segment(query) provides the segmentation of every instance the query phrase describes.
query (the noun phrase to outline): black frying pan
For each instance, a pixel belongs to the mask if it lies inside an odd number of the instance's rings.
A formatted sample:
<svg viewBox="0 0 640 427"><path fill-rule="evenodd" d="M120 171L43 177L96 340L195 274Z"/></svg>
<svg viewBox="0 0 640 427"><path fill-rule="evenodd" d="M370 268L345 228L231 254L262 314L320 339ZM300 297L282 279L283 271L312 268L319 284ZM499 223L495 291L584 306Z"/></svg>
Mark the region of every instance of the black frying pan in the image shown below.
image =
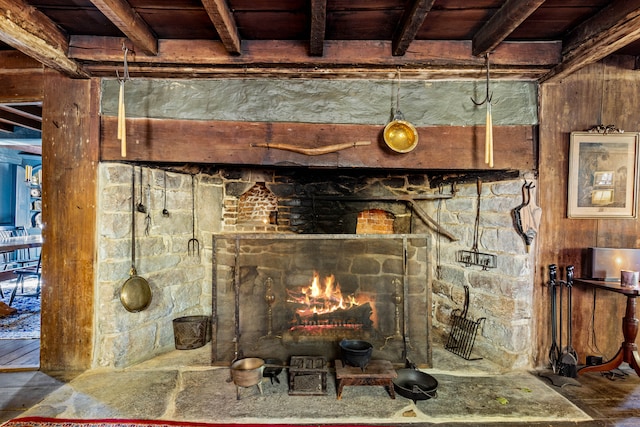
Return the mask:
<svg viewBox="0 0 640 427"><path fill-rule="evenodd" d="M432 376L416 369L405 368L397 370L397 377L393 380L395 392L406 398L413 400L414 402L418 400L426 400L437 396L438 381Z"/></svg>

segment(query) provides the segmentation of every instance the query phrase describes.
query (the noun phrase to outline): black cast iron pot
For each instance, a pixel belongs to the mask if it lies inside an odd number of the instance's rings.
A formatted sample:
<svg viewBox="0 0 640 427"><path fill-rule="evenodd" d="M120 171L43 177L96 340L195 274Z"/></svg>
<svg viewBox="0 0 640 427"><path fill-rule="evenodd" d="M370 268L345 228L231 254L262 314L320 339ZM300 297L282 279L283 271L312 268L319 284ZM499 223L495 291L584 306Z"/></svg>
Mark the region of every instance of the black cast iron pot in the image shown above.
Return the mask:
<svg viewBox="0 0 640 427"><path fill-rule="evenodd" d="M272 385L274 381L279 384L280 382L278 375L282 372L283 368L283 363L281 360L272 358L264 358L265 366L263 372L263 377L269 378Z"/></svg>
<svg viewBox="0 0 640 427"><path fill-rule="evenodd" d="M364 371L370 360L373 350L372 344L366 341L360 340L349 340L343 339L339 344L341 351L343 365L359 367Z"/></svg>

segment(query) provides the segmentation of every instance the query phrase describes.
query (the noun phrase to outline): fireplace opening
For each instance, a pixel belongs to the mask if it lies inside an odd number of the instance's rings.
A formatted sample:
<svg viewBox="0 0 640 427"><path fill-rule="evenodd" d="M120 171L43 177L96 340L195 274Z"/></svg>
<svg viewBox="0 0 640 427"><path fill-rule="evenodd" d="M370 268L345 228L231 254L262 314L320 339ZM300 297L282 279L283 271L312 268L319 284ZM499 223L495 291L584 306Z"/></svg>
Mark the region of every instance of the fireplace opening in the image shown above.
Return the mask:
<svg viewBox="0 0 640 427"><path fill-rule="evenodd" d="M237 219L238 224L275 224L277 216L277 207L278 201L276 196L267 188L263 182L258 182L238 198Z"/></svg>
<svg viewBox="0 0 640 427"><path fill-rule="evenodd" d="M322 278L318 272L314 271L313 277L308 285L286 289L287 295L286 303L293 312L292 326L285 332L291 334L300 334L320 337L325 336L342 336L346 338L369 336L374 324L374 311L370 300L366 297L362 297L353 293L344 295L334 273Z"/></svg>
<svg viewBox="0 0 640 427"><path fill-rule="evenodd" d="M400 363L407 357L416 363L429 366L431 362L430 335L430 285L427 261L428 239L426 235L371 234L345 235L265 233L251 234L215 234L213 249L214 276L213 285L213 312L216 332L212 340L212 360L223 362L246 356L288 360L292 356L321 356L333 361L339 356L338 343L343 339L365 339L374 345L374 357Z"/></svg>

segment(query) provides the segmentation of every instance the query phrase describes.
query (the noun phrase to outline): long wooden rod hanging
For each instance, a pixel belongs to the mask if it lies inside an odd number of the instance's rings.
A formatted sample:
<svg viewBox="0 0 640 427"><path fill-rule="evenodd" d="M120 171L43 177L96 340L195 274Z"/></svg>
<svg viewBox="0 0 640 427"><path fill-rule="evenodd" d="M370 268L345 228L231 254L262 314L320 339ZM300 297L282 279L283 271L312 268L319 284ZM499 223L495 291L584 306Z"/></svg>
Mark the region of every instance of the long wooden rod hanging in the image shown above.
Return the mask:
<svg viewBox="0 0 640 427"><path fill-rule="evenodd" d="M124 53L123 66L123 76L121 79L116 69L116 75L119 82L118 114L117 138L121 143L121 157L126 157L126 119L124 95L124 84L130 79L128 67L127 57L129 50L123 43L122 49Z"/></svg>

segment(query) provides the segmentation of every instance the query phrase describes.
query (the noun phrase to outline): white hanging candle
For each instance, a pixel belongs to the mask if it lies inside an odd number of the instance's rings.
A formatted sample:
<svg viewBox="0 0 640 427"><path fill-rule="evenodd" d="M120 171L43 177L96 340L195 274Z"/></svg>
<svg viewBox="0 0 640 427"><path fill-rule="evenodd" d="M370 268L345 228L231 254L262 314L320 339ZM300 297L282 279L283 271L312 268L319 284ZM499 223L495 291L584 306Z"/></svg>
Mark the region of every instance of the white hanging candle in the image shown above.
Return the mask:
<svg viewBox="0 0 640 427"><path fill-rule="evenodd" d="M493 138L492 119L491 102L489 101L485 104L487 105L486 116L486 125L485 148L485 163L492 167L494 166L493 149Z"/></svg>
<svg viewBox="0 0 640 427"><path fill-rule="evenodd" d="M125 118L124 95L124 81L120 81L118 108L117 139L121 141L121 156L126 158L126 137Z"/></svg>
<svg viewBox="0 0 640 427"><path fill-rule="evenodd" d="M116 70L116 75L118 78L119 84L118 111L117 134L117 139L121 141L121 157L126 157L126 119L124 95L124 85L129 79L127 56L129 50L123 43L124 59L124 73L122 79L119 78L117 71Z"/></svg>

